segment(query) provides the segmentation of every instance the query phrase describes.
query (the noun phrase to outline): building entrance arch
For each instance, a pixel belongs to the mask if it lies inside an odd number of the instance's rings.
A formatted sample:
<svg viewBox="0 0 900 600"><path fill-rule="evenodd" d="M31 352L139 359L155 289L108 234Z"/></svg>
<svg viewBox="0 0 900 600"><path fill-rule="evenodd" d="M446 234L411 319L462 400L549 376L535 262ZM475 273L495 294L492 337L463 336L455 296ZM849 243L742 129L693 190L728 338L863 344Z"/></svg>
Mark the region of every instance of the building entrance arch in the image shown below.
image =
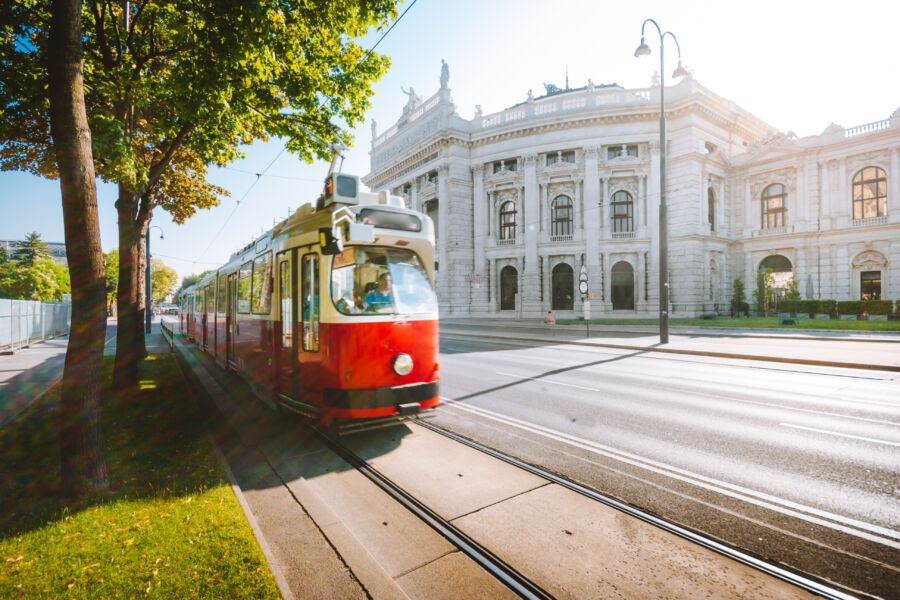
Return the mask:
<svg viewBox="0 0 900 600"><path fill-rule="evenodd" d="M619 261L612 267L611 276L611 297L613 310L634 310L634 273L632 265L626 261Z"/></svg>
<svg viewBox="0 0 900 600"><path fill-rule="evenodd" d="M573 310L574 306L574 272L572 267L566 263L559 263L553 268L551 278L552 300L551 308L554 310Z"/></svg>
<svg viewBox="0 0 900 600"><path fill-rule="evenodd" d="M518 288L518 279L517 270L512 266L508 265L501 269L500 276L500 310L516 310L515 301Z"/></svg>

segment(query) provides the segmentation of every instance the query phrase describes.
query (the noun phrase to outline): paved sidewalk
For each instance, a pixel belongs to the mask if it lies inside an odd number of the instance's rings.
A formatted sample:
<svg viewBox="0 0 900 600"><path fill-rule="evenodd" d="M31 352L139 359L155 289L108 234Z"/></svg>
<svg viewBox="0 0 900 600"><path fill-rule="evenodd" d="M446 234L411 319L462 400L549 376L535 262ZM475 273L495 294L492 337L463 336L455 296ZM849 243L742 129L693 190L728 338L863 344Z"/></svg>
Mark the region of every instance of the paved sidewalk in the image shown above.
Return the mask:
<svg viewBox="0 0 900 600"><path fill-rule="evenodd" d="M547 325L537 320L523 321L505 321L474 319L441 319L441 334L453 334L487 336L542 343L565 343L622 349L719 357L724 358L893 371L900 371L900 334L873 332L816 331L810 330L783 333L779 330L733 330L717 329L710 331L700 328L670 328L669 344L659 345L658 328L646 326L590 326L590 336L586 325Z"/></svg>
<svg viewBox="0 0 900 600"><path fill-rule="evenodd" d="M67 336L52 339L17 351L10 355L0 355L0 430L15 418L41 394L58 382L62 377L68 340ZM152 325L152 333L146 337L147 350L151 353L163 353L172 351L162 335L158 322ZM104 352L106 356L115 355L116 319L110 319L107 324Z"/></svg>

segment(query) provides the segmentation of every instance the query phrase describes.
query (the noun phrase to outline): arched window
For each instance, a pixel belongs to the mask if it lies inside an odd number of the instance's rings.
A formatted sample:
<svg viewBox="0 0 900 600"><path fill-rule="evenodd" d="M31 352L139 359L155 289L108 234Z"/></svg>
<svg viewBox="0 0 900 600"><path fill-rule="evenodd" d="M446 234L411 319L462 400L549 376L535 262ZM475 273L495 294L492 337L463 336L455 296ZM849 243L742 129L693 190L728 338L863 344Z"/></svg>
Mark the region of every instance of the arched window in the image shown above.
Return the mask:
<svg viewBox="0 0 900 600"><path fill-rule="evenodd" d="M574 272L572 267L565 263L560 263L553 268L551 277L552 297L552 303L551 308L554 310L572 310L574 306Z"/></svg>
<svg viewBox="0 0 900 600"><path fill-rule="evenodd" d="M612 230L614 233L627 232L633 232L633 202L632 197L627 191L618 191L613 195L611 205Z"/></svg>
<svg viewBox="0 0 900 600"><path fill-rule="evenodd" d="M514 267L507 265L500 271L500 310L515 310L515 299L518 285L517 280L517 272Z"/></svg>
<svg viewBox="0 0 900 600"><path fill-rule="evenodd" d="M632 265L625 261L619 261L612 267L611 278L611 299L614 310L634 310L634 274Z"/></svg>
<svg viewBox="0 0 900 600"><path fill-rule="evenodd" d="M765 188L762 195L762 229L771 229L785 226L787 209L786 204L787 192L784 184L772 184Z"/></svg>
<svg viewBox="0 0 900 600"><path fill-rule="evenodd" d="M572 202L570 198L566 196L558 196L551 202L551 236L571 236L573 227L573 215Z"/></svg>
<svg viewBox="0 0 900 600"><path fill-rule="evenodd" d="M708 190L708 220L710 227L711 232L716 230L715 225L715 197L714 192L711 186Z"/></svg>
<svg viewBox="0 0 900 600"><path fill-rule="evenodd" d="M508 201L502 204L500 212L499 233L499 240L515 240L516 236L516 204L512 201Z"/></svg>
<svg viewBox="0 0 900 600"><path fill-rule="evenodd" d="M853 220L886 216L887 184L885 171L878 167L869 167L860 170L853 178Z"/></svg>

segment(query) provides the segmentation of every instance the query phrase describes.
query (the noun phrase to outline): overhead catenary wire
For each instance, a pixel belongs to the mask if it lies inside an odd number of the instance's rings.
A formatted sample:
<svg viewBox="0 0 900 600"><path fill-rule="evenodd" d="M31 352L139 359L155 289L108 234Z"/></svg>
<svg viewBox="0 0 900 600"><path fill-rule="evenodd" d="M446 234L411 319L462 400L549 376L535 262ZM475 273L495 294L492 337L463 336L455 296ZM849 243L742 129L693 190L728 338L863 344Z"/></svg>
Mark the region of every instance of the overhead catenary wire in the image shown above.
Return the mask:
<svg viewBox="0 0 900 600"><path fill-rule="evenodd" d="M240 199L236 201L235 205L228 217L213 237L208 245L198 257L202 259L222 232L235 213L241 202L247 197L261 177L265 176L268 170L287 148L285 146L272 161L263 171L258 173L244 171L248 174L256 175L256 179L251 184ZM377 47L403 18L416 3L418 0L413 0L410 4L366 53L361 62L365 61ZM304 181L318 181L301 178L283 177L284 178L294 179ZM311 131L307 133L319 141L323 141ZM242 170L230 167L225 168L236 171L242 171Z"/></svg>
<svg viewBox="0 0 900 600"><path fill-rule="evenodd" d="M220 228L216 233L204 251L199 255L198 259L203 257L222 232L235 213L240 204L249 194L262 177L272 166L285 151L287 147L283 147L273 160L270 162L262 172L256 174L256 178L241 197L241 198L237 200L233 209Z"/></svg>

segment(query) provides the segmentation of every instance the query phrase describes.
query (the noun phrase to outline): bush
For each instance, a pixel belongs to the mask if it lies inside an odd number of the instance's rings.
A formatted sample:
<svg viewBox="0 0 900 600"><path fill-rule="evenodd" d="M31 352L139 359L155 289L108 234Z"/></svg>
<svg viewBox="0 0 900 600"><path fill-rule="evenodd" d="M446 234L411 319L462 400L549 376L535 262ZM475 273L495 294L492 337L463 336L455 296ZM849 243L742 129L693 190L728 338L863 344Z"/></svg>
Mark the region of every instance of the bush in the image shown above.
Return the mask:
<svg viewBox="0 0 900 600"><path fill-rule="evenodd" d="M841 301L837 303L837 310L839 315L861 315L864 311L864 301Z"/></svg>
<svg viewBox="0 0 900 600"><path fill-rule="evenodd" d="M834 318L838 314L837 307L837 300L820 300L820 305L821 313L827 314Z"/></svg>
<svg viewBox="0 0 900 600"><path fill-rule="evenodd" d="M865 310L868 315L886 315L890 314L892 310L893 302L889 300L869 300L865 302Z"/></svg>
<svg viewBox="0 0 900 600"><path fill-rule="evenodd" d="M798 308L797 312L801 314L805 314L812 318L819 312L819 308L821 304L821 301L815 300L801 300L798 304Z"/></svg>
<svg viewBox="0 0 900 600"><path fill-rule="evenodd" d="M794 299L781 299L778 304L778 313L789 313L792 315L796 315L799 310L801 301Z"/></svg>

